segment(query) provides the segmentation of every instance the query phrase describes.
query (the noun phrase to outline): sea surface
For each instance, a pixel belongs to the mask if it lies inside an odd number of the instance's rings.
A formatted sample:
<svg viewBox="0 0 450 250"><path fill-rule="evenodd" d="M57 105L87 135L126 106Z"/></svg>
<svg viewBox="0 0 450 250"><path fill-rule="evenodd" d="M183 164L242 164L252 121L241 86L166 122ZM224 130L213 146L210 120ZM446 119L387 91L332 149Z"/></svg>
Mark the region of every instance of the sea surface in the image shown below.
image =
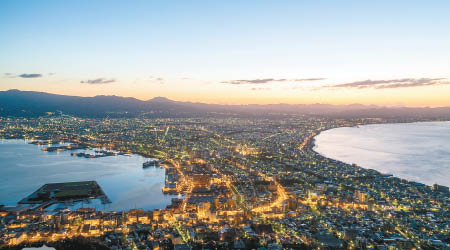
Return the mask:
<svg viewBox="0 0 450 250"><path fill-rule="evenodd" d="M450 186L450 122L420 122L416 123L407 123L387 124L367 125L356 127L345 127L328 130L321 133L315 137L315 151L327 157L345 162L350 164L354 163L364 168L374 169L384 173L392 174L397 177L430 185L437 183L441 185Z"/></svg>
<svg viewBox="0 0 450 250"><path fill-rule="evenodd" d="M78 150L58 152L48 152L40 150L43 146L32 145L23 140L0 140L0 204L7 205L14 205L19 201L32 193L46 183L96 180L112 203L104 205L97 199L87 203L77 203L70 208L85 207L95 207L102 210L111 211L125 211L133 208L152 209L164 208L171 203L171 199L176 196L163 194L161 190L164 185L165 175L165 169L157 167L142 169L142 163L149 159L136 155L126 155L110 156L91 159L71 156L71 152L86 152L86 150ZM60 204L49 207L53 209L62 208L65 204Z"/></svg>

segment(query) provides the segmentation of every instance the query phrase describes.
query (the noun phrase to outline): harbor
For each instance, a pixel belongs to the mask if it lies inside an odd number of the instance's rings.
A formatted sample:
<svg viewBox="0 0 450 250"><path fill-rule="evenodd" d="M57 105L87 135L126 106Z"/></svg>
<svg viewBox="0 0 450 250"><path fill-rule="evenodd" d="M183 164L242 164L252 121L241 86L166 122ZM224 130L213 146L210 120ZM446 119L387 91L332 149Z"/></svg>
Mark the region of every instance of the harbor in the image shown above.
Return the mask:
<svg viewBox="0 0 450 250"><path fill-rule="evenodd" d="M29 144L30 141L20 140L1 140L0 145L0 160L11 168L5 169L0 169L0 204L7 206L16 206L22 199L46 184L51 183L74 182L89 180L96 181L111 203L104 202L100 199L73 199L73 203L69 200L57 203L48 204L45 209L63 209L67 207L89 207L109 211L113 210L118 211L133 209L135 207L143 209L161 209L171 204L171 199L177 196L162 193L162 189L165 187L166 171L164 167L151 167L143 169L143 163L151 159L134 154L120 153L103 157L90 158L82 157L73 157L72 153L79 153L97 154L104 149L60 151L42 151L38 144ZM27 206L32 204L21 204Z"/></svg>

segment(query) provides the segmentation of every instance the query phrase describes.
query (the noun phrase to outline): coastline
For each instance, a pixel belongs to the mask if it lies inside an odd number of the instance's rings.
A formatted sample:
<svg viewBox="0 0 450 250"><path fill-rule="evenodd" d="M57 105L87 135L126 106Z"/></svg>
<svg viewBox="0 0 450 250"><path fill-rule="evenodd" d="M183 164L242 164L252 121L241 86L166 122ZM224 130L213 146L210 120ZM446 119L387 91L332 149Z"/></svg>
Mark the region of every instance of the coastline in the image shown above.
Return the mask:
<svg viewBox="0 0 450 250"><path fill-rule="evenodd" d="M310 150L324 158L342 163L343 164L352 165L364 169L368 170L375 171L382 175L391 175L397 178L406 180L410 182L414 182L422 184L428 186L432 187L436 183L432 184L428 184L423 182L423 181L411 179L400 176L397 174L385 172L381 170L372 167L364 166L364 164L360 164L343 160L336 157L334 158L330 156L326 156L322 151L322 153L317 150L318 147L316 138L321 135L325 132L329 132L336 129L349 128L359 128L375 126L388 125L414 124L419 124L442 123L446 123L450 124L450 120L446 120L438 121L434 120L432 121L425 121L403 122L397 122L377 123L365 124L350 126L344 126L327 129L321 131L317 134L311 139L309 148ZM438 185L450 186L446 184L440 184Z"/></svg>

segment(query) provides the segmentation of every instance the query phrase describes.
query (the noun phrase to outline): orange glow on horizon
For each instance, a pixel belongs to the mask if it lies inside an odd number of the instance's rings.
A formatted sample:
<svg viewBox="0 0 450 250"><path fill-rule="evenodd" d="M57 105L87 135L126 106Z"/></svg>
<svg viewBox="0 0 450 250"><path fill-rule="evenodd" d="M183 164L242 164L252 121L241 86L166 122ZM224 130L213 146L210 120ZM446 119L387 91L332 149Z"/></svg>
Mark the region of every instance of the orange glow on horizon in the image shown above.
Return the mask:
<svg viewBox="0 0 450 250"><path fill-rule="evenodd" d="M182 82L171 82L163 84L148 83L120 83L88 85L73 81L61 82L47 82L39 79L32 83L28 81L18 82L13 79L2 86L1 90L17 89L29 91L38 91L56 94L89 97L100 95L113 95L125 97L132 97L142 100L147 100L159 96L168 98L175 101L208 103L209 104L228 104L233 105L244 104L278 104L282 103L289 104L327 104L340 105L359 104L384 106L435 107L450 106L450 100L447 96L450 92L450 85L425 86L419 87L383 89L374 89L368 88L362 89L352 88L332 89L325 86L294 88L278 85L265 87L255 90L253 85L231 85L216 83L198 83L186 84Z"/></svg>

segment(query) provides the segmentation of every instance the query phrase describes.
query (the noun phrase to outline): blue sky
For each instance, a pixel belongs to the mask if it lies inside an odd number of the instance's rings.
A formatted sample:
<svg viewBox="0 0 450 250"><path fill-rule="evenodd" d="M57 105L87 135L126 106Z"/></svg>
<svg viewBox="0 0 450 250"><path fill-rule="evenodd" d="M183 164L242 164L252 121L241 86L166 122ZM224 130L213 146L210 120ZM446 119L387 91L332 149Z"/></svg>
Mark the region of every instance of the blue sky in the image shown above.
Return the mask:
<svg viewBox="0 0 450 250"><path fill-rule="evenodd" d="M122 94L144 99L159 95L188 100L184 94L198 101L227 103L227 98L220 98L216 92L240 93L239 97L230 101L234 103L287 101L292 102L313 102L318 101L332 103L343 95L342 91L317 90L317 87L368 80L439 78L448 78L450 66L450 1L182 1L16 1L2 0L0 4L0 73L8 76L0 79L0 89L16 88L77 95ZM296 96L280 82L257 88L245 86L229 86L225 83L237 79L293 79L324 78L324 81L306 82L298 88L304 90ZM113 84L99 86L83 83L97 78L114 79ZM399 103L425 105L424 100L412 100L399 96ZM42 74L39 80L12 76L31 73ZM350 102L365 99L361 90L351 90L355 97ZM372 97L395 95L376 90L372 90ZM305 91L318 98L306 99ZM436 89L445 87L427 86ZM205 95L216 96L208 99Z"/></svg>

